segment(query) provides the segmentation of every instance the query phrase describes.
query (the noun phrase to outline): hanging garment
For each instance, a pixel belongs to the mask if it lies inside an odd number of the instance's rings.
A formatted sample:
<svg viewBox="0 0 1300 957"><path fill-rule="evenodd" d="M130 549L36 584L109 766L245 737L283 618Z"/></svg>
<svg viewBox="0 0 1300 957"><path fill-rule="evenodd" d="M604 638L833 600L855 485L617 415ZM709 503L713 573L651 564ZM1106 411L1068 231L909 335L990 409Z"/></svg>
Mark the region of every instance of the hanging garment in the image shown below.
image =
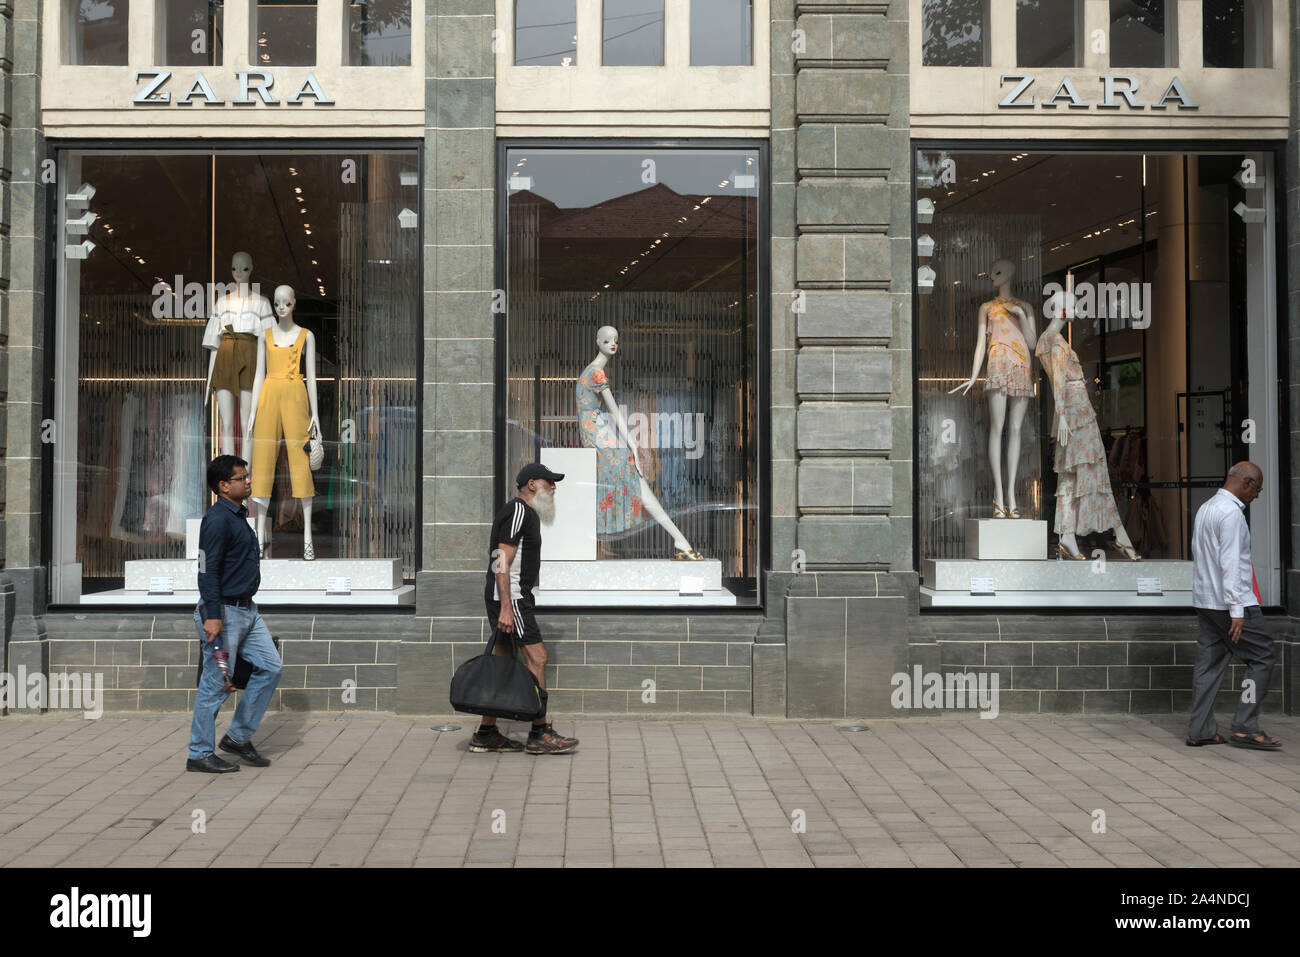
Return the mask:
<svg viewBox="0 0 1300 957"><path fill-rule="evenodd" d="M1033 395L1033 388L1028 347L1018 321L1009 307L1015 304L1015 299L999 297L991 301L987 314L986 325L988 340L988 353L986 391L999 391L1010 397Z"/></svg>
<svg viewBox="0 0 1300 957"><path fill-rule="evenodd" d="M1058 534L1082 534L1109 529L1121 524L1110 484L1105 451L1078 357L1060 333L1044 333L1034 350L1050 376L1055 404L1051 437L1056 438L1062 414L1067 430L1064 443L1058 440L1055 451L1054 468L1058 476L1055 530Z"/></svg>
<svg viewBox="0 0 1300 957"><path fill-rule="evenodd" d="M597 533L615 533L637 528L646 522L641 496L641 478L635 467L631 450L622 443L615 423L603 404L601 394L610 388L607 374L593 363L583 370L576 383L576 393L580 433L583 446L596 449L597 459Z"/></svg>
<svg viewBox="0 0 1300 957"><path fill-rule="evenodd" d="M254 498L266 499L271 497L279 444L283 435L289 463L292 493L295 498L313 497L315 490L307 454L304 450L310 419L309 403L304 377L298 370L307 332L301 328L292 346L280 347L275 344L273 328L264 332L266 363L266 372L263 386L257 402L253 433L252 494Z"/></svg>

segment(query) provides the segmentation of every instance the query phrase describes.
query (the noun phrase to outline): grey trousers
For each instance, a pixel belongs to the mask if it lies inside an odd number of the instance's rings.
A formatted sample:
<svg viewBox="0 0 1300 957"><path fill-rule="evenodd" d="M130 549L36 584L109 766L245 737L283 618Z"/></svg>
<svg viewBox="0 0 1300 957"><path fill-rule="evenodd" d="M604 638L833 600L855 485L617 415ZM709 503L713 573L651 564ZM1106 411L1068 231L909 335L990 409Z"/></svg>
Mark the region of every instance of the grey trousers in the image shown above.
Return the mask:
<svg viewBox="0 0 1300 957"><path fill-rule="evenodd" d="M1259 716L1275 661L1274 645L1258 605L1244 608L1244 621L1239 641L1234 646L1229 637L1230 618L1227 611L1196 609L1198 621L1198 652L1193 673L1193 695L1188 737L1193 740L1211 739L1217 731L1213 710L1214 701L1231 655L1241 658L1247 664L1245 680L1253 682L1253 694L1243 690L1230 731L1254 735L1259 733Z"/></svg>

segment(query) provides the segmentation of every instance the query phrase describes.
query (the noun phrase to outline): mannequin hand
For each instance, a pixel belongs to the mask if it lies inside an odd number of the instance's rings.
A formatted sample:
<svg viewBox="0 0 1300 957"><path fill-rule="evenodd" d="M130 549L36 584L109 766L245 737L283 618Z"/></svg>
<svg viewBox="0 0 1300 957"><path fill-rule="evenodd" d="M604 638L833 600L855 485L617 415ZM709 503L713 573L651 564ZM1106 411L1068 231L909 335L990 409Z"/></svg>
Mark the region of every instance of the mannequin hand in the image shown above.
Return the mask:
<svg viewBox="0 0 1300 957"><path fill-rule="evenodd" d="M203 407L206 409L208 406L211 398L212 392L211 388L205 387L203 403Z"/></svg>
<svg viewBox="0 0 1300 957"><path fill-rule="evenodd" d="M1058 444L1064 448L1068 443L1070 432L1069 427L1066 423L1065 418L1058 419L1057 438Z"/></svg>
<svg viewBox="0 0 1300 957"><path fill-rule="evenodd" d="M644 476L636 447L631 447L631 456L633 463L638 475Z"/></svg>
<svg viewBox="0 0 1300 957"><path fill-rule="evenodd" d="M969 390L975 385L975 379L971 379L950 390L948 394L952 395L960 391L963 395L967 394Z"/></svg>
<svg viewBox="0 0 1300 957"><path fill-rule="evenodd" d="M312 416L309 421L308 434L310 435L313 428L315 429L318 436L322 434L318 418L316 416Z"/></svg>

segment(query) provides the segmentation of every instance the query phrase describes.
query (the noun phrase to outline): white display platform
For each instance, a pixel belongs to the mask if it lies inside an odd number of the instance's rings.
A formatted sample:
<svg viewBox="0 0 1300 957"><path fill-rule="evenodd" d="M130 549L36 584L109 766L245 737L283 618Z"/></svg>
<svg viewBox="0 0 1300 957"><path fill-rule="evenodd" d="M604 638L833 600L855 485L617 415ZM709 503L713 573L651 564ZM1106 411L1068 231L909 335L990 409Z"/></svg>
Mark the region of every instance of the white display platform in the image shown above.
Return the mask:
<svg viewBox="0 0 1300 957"><path fill-rule="evenodd" d="M1045 560L1047 556L1048 529L1046 521L1025 519L965 519L965 554L967 559L986 560Z"/></svg>
<svg viewBox="0 0 1300 957"><path fill-rule="evenodd" d="M711 560L690 562L659 559L631 559L584 562L564 562L542 561L535 596L538 606L568 605L572 606L634 604L663 606L736 605L736 597L722 587L721 561Z"/></svg>
<svg viewBox="0 0 1300 957"><path fill-rule="evenodd" d="M589 448L543 448L539 459L544 466L566 477L557 485L555 522L543 529L541 554L543 561L595 561L597 554L596 524L597 520L596 450Z"/></svg>
<svg viewBox="0 0 1300 957"><path fill-rule="evenodd" d="M1035 561L982 561L966 559L925 560L922 564L921 607L983 607L1000 606L1049 607L1191 607L1192 562L1188 561L1160 560L1128 561L1108 552L1100 572L1094 561L1055 560ZM1159 579L1160 594L1138 594L1139 579ZM994 594L971 594L973 579L991 579Z"/></svg>
<svg viewBox="0 0 1300 957"><path fill-rule="evenodd" d="M323 591L287 590L267 592L260 589L255 598L256 604L263 607L292 605L315 606L413 606L415 602L415 589L413 585L404 585L398 588L386 590L355 590L349 595L327 595ZM84 606L107 605L154 605L162 607L184 607L192 610L199 602L199 593L195 590L176 591L173 595L149 595L145 592L117 589L82 596L79 603Z"/></svg>
<svg viewBox="0 0 1300 957"><path fill-rule="evenodd" d="M202 518L191 518L186 520L185 547L185 557L190 560L196 560L198 556L198 543ZM246 520L251 530L256 531L255 519L251 514Z"/></svg>
<svg viewBox="0 0 1300 957"><path fill-rule="evenodd" d="M391 591L402 587L400 559L318 559L309 562L301 559L265 559L260 561L261 582L258 594L258 601L266 601L268 592L297 591L324 594L330 578L345 577L350 579L352 591ZM157 577L171 577L175 591L197 591L197 560L136 560L125 562L125 592L148 593L151 579Z"/></svg>

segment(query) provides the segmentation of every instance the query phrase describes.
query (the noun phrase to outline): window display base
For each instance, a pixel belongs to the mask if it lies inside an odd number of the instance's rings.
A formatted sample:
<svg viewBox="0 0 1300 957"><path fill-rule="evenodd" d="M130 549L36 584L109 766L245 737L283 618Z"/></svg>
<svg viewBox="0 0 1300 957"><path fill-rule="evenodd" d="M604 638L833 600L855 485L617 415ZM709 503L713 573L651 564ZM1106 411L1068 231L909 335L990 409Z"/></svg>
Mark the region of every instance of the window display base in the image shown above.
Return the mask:
<svg viewBox="0 0 1300 957"><path fill-rule="evenodd" d="M1045 560L1047 556L1047 521L1026 519L966 519L965 524L965 553L967 559L990 560Z"/></svg>
<svg viewBox="0 0 1300 957"><path fill-rule="evenodd" d="M735 606L736 596L722 587L721 561L686 562L650 559L599 561L542 561L535 597L538 606Z"/></svg>
<svg viewBox="0 0 1300 957"><path fill-rule="evenodd" d="M1105 560L986 561L958 559L923 561L920 607L1127 607L1162 608L1191 606L1192 562L1167 560L1128 561L1107 556Z"/></svg>
<svg viewBox="0 0 1300 957"><path fill-rule="evenodd" d="M404 585L392 590L354 590L349 594L329 594L315 590L292 590L268 591L260 588L255 600L259 606L376 606L383 607L415 606L415 585ZM117 589L82 596L80 604L84 606L103 605L154 605L162 607L182 607L192 610L199 601L198 590L177 591L170 595L150 595L146 592Z"/></svg>

